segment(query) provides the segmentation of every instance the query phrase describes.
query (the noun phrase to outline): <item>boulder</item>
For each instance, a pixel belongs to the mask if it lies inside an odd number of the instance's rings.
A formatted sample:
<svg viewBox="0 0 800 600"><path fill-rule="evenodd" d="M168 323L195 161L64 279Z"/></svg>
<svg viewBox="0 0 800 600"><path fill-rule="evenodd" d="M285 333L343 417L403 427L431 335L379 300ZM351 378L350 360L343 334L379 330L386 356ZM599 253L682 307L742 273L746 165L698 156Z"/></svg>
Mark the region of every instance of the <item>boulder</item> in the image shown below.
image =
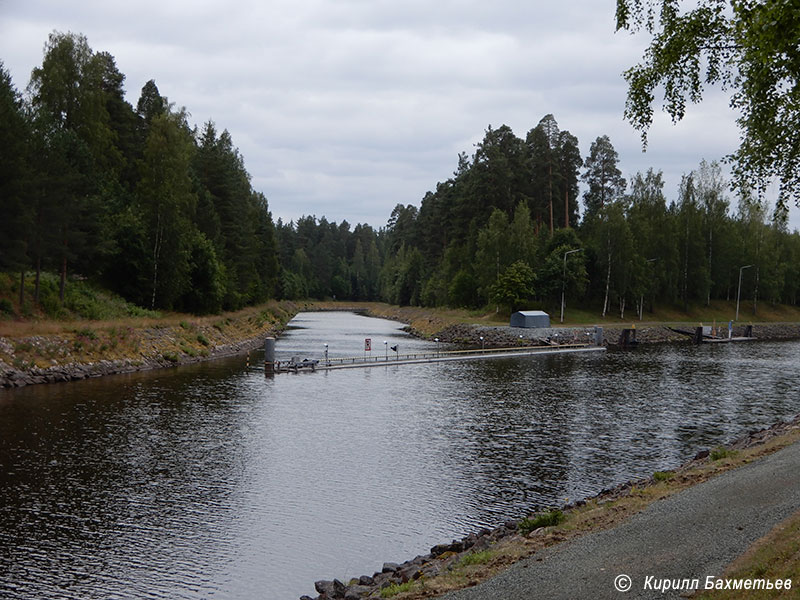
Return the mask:
<svg viewBox="0 0 800 600"><path fill-rule="evenodd" d="M344 598L346 587L342 582L335 578L333 581L321 580L314 583L316 591L323 595L328 599L339 599Z"/></svg>
<svg viewBox="0 0 800 600"><path fill-rule="evenodd" d="M389 562L383 563L382 573L392 573L397 572L400 568L400 564Z"/></svg>
<svg viewBox="0 0 800 600"><path fill-rule="evenodd" d="M367 595L374 590L371 586L354 585L348 587L344 595L344 600L359 600Z"/></svg>

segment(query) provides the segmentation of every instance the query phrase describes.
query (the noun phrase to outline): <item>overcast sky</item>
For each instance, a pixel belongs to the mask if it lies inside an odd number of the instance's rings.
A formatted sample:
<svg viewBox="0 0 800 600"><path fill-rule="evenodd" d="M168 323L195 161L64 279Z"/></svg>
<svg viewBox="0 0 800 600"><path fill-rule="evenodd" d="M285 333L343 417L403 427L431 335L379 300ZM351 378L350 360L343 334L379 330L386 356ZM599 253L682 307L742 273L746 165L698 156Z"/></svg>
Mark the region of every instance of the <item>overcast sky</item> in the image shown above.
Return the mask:
<svg viewBox="0 0 800 600"><path fill-rule="evenodd" d="M570 2L441 0L194 0L126 1L0 0L0 56L19 90L26 88L31 70L42 62L44 44L52 30L85 34L93 50L111 52L126 80L127 99L135 106L144 82L154 78L163 96L189 111L193 125L213 120L219 130L228 129L243 156L255 189L266 194L275 219L291 220L305 214L383 227L396 203L419 205L424 193L453 174L459 152L473 153L488 126L509 125L520 138L550 112L561 126L578 137L584 158L593 139L607 134L620 155L620 168L627 178L651 167L664 173L668 201L675 198L681 175L697 168L701 160L718 160L735 148L739 136L725 96L713 92L676 127L661 113L650 133L648 151L642 154L639 136L622 118L627 87L620 74L640 59L646 39L614 31L614 0L574 0ZM800 227L797 210L793 210L791 227Z"/></svg>

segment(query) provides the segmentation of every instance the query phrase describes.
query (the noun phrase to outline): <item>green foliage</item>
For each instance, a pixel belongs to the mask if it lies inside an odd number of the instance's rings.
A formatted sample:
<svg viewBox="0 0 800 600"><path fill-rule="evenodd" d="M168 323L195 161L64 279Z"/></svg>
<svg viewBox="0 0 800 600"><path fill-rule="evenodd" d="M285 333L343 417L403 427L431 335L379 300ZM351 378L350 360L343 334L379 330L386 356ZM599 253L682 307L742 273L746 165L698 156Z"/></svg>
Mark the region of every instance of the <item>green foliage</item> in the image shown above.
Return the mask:
<svg viewBox="0 0 800 600"><path fill-rule="evenodd" d="M13 305L9 299L5 298L0 298L0 315L10 316L14 314L14 310Z"/></svg>
<svg viewBox="0 0 800 600"><path fill-rule="evenodd" d="M674 477L674 471L656 471L653 475L653 479L658 482L667 481Z"/></svg>
<svg viewBox="0 0 800 600"><path fill-rule="evenodd" d="M609 138L605 135L597 138L590 147L590 154L586 159L585 164L586 170L582 177L589 189L584 193L584 202L586 206L586 215L590 217L598 213L606 206L622 198L627 184L618 167L618 155Z"/></svg>
<svg viewBox="0 0 800 600"><path fill-rule="evenodd" d="M88 328L83 328L76 331L76 334L80 337L93 341L98 339L97 333Z"/></svg>
<svg viewBox="0 0 800 600"><path fill-rule="evenodd" d="M517 261L506 269L491 288L491 300L499 305L507 307L513 311L521 307L527 301L534 296L534 285L536 278L534 271L524 261Z"/></svg>
<svg viewBox="0 0 800 600"><path fill-rule="evenodd" d="M110 53L92 51L84 35L54 32L47 41L42 65L33 70L27 103L23 101L0 63L0 143L11 154L0 166L0 194L3 198L4 217L0 226L0 270L60 270L57 298L44 288L34 293L34 299L50 316L65 317L72 309L67 305L79 303L75 310L94 319L102 312L87 299L69 297L70 271L100 281L139 306L209 313L263 301L278 294L279 272L276 235L266 199L251 188L249 177L227 131L218 136L210 123L196 140L184 109L174 109L159 92L154 80L144 85L136 110L125 100L124 79Z"/></svg>
<svg viewBox="0 0 800 600"><path fill-rule="evenodd" d="M566 520L566 516L561 510L554 510L534 516L522 519L518 526L520 532L524 535L526 535L534 530L545 527L558 525Z"/></svg>
<svg viewBox="0 0 800 600"><path fill-rule="evenodd" d="M726 458L733 457L737 455L739 451L728 449L722 446L718 446L711 451L709 456L712 461L720 460Z"/></svg>
<svg viewBox="0 0 800 600"><path fill-rule="evenodd" d="M779 199L784 205L790 197L800 202L800 174L796 168L800 155L800 131L785 124L798 122L800 107L797 102L797 66L800 54L797 44L798 13L793 3L779 1L757 2L735 2L731 0L700 0L685 6L671 0L617 0L616 28L637 31L645 29L651 40L642 61L624 74L629 85L625 116L642 134L643 144L653 119L653 106L656 90L663 91L663 107L676 123L685 116L687 102L700 103L707 85L720 85L731 97L731 106L738 114L737 122L741 132L739 149L731 155L735 178L741 189L765 190L774 178L780 181Z"/></svg>
<svg viewBox="0 0 800 600"><path fill-rule="evenodd" d="M562 289L568 298L582 297L588 284L588 277L586 267L586 252L579 247L581 243L574 229L560 229L549 239L544 251L546 255L537 275L538 290L541 296L549 298L556 303L559 299Z"/></svg>
<svg viewBox="0 0 800 600"><path fill-rule="evenodd" d="M390 598L404 592L410 591L414 586L416 582L412 581L407 581L409 582L399 584L393 583L381 589L380 594L381 598Z"/></svg>
<svg viewBox="0 0 800 600"><path fill-rule="evenodd" d="M509 227L509 222L507 213L499 209L494 209L486 226L479 231L477 241L477 249L475 257L476 267L475 271L479 282L480 289L484 297L488 298L491 293L492 286L498 284L501 272L505 271L511 264L512 248L507 239Z"/></svg>
<svg viewBox="0 0 800 600"><path fill-rule="evenodd" d="M448 291L449 302L454 306L465 307L477 307L480 303L480 298L476 293L477 283L474 275L471 270L464 268L457 272L450 285Z"/></svg>
<svg viewBox="0 0 800 600"><path fill-rule="evenodd" d="M396 256L387 258L382 273L382 294L391 303L401 305L420 305L422 290L423 259L420 251L416 248L406 249L406 245L402 245Z"/></svg>
<svg viewBox="0 0 800 600"><path fill-rule="evenodd" d="M491 561L495 554L495 552L491 550L484 550L482 551L469 553L462 556L456 564L456 568L465 566L486 564Z"/></svg>

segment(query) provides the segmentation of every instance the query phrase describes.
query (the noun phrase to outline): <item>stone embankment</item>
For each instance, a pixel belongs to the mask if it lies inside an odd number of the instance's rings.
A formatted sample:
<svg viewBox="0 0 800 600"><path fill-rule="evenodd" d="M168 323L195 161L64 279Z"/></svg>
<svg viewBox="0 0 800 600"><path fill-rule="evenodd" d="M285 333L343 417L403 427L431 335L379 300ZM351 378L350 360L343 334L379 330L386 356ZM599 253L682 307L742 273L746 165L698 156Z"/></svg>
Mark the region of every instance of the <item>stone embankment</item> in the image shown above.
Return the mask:
<svg viewBox="0 0 800 600"><path fill-rule="evenodd" d="M68 382L109 375L129 373L139 371L171 367L239 354L260 347L267 334L255 338L213 347L203 354L179 351L149 354L144 354L136 358L101 359L89 362L73 362L59 363L49 366L28 366L16 369L0 359L0 387L10 388L36 384ZM59 344L63 347L68 347L70 342L64 339L48 338L44 341L40 338L25 338L23 343L47 345ZM9 346L9 341L4 338L0 338L0 346Z"/></svg>
<svg viewBox="0 0 800 600"><path fill-rule="evenodd" d="M428 339L439 338L440 341L464 346L493 348L545 343L594 343L594 327L554 327L547 329L527 329L504 326L487 326L464 324L447 325L433 334L422 332L412 325L406 328L410 334ZM689 342L690 337L674 330L679 329L689 331L692 327L676 325L675 329L662 325L635 325L637 343L645 344ZM800 324L758 324L753 326L753 334L757 340L779 340L800 339ZM611 348L619 345L624 326L603 326L603 343ZM745 336L746 325L738 325L733 328L732 336ZM719 334L727 336L727 328Z"/></svg>
<svg viewBox="0 0 800 600"><path fill-rule="evenodd" d="M546 526L531 529L523 526L524 520L509 520L493 529L483 529L458 540L434 546L429 553L401 563L385 562L379 572L350 579L345 585L340 579L315 581L315 588L319 595L315 599L308 596L302 596L300 600L368 600L380 598L387 588L399 586L419 580L427 580L453 571L466 562L468 556L495 547L504 542L518 541L530 547L529 554L565 539ZM560 510L567 515L590 502L597 506L610 505L615 501L658 483L664 478L656 474L648 479L626 482L602 491L593 498L574 502L563 506ZM723 447L728 451L739 451L764 444L774 438L800 429L800 414L791 421L777 423L771 427L749 433ZM669 473L670 477L680 479L681 475L714 460L711 450L701 450L689 461ZM528 522L537 516L532 514Z"/></svg>
<svg viewBox="0 0 800 600"><path fill-rule="evenodd" d="M291 303L276 304L217 317L209 317L169 324L158 322L138 326L89 323L53 334L45 334L20 337L0 337L0 388L20 387L33 384L75 381L94 377L182 365L244 353L260 347L266 337L278 335L298 309Z"/></svg>

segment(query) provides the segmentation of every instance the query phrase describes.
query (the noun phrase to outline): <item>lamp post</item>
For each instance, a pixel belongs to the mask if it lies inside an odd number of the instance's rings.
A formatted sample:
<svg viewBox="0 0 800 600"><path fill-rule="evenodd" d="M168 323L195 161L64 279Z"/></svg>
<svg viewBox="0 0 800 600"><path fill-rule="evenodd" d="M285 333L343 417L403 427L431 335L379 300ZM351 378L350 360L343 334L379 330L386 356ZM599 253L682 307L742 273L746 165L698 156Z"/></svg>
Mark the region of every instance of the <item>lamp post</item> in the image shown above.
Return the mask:
<svg viewBox="0 0 800 600"><path fill-rule="evenodd" d="M737 296L736 313L735 320L738 321L739 312L740 296L743 270L755 266L751 264L744 266L740 267L739 272L739 279L738 283Z"/></svg>
<svg viewBox="0 0 800 600"><path fill-rule="evenodd" d="M561 307L560 320L562 324L564 320L565 296L565 288L566 268L566 264L567 256L573 253L583 251L579 248L568 251L564 253L563 265L562 282Z"/></svg>
<svg viewBox="0 0 800 600"><path fill-rule="evenodd" d="M385 340L383 343L384 343L385 349L385 361L389 362L388 361L388 341Z"/></svg>
<svg viewBox="0 0 800 600"><path fill-rule="evenodd" d="M484 350L484 336L480 336L481 346L482 353Z"/></svg>
<svg viewBox="0 0 800 600"><path fill-rule="evenodd" d="M324 344L325 360L326 366L330 366L330 363L328 359L328 344L326 343Z"/></svg>
<svg viewBox="0 0 800 600"><path fill-rule="evenodd" d="M440 354L439 343L439 338L437 337L436 336L435 341L437 345L437 358Z"/></svg>

